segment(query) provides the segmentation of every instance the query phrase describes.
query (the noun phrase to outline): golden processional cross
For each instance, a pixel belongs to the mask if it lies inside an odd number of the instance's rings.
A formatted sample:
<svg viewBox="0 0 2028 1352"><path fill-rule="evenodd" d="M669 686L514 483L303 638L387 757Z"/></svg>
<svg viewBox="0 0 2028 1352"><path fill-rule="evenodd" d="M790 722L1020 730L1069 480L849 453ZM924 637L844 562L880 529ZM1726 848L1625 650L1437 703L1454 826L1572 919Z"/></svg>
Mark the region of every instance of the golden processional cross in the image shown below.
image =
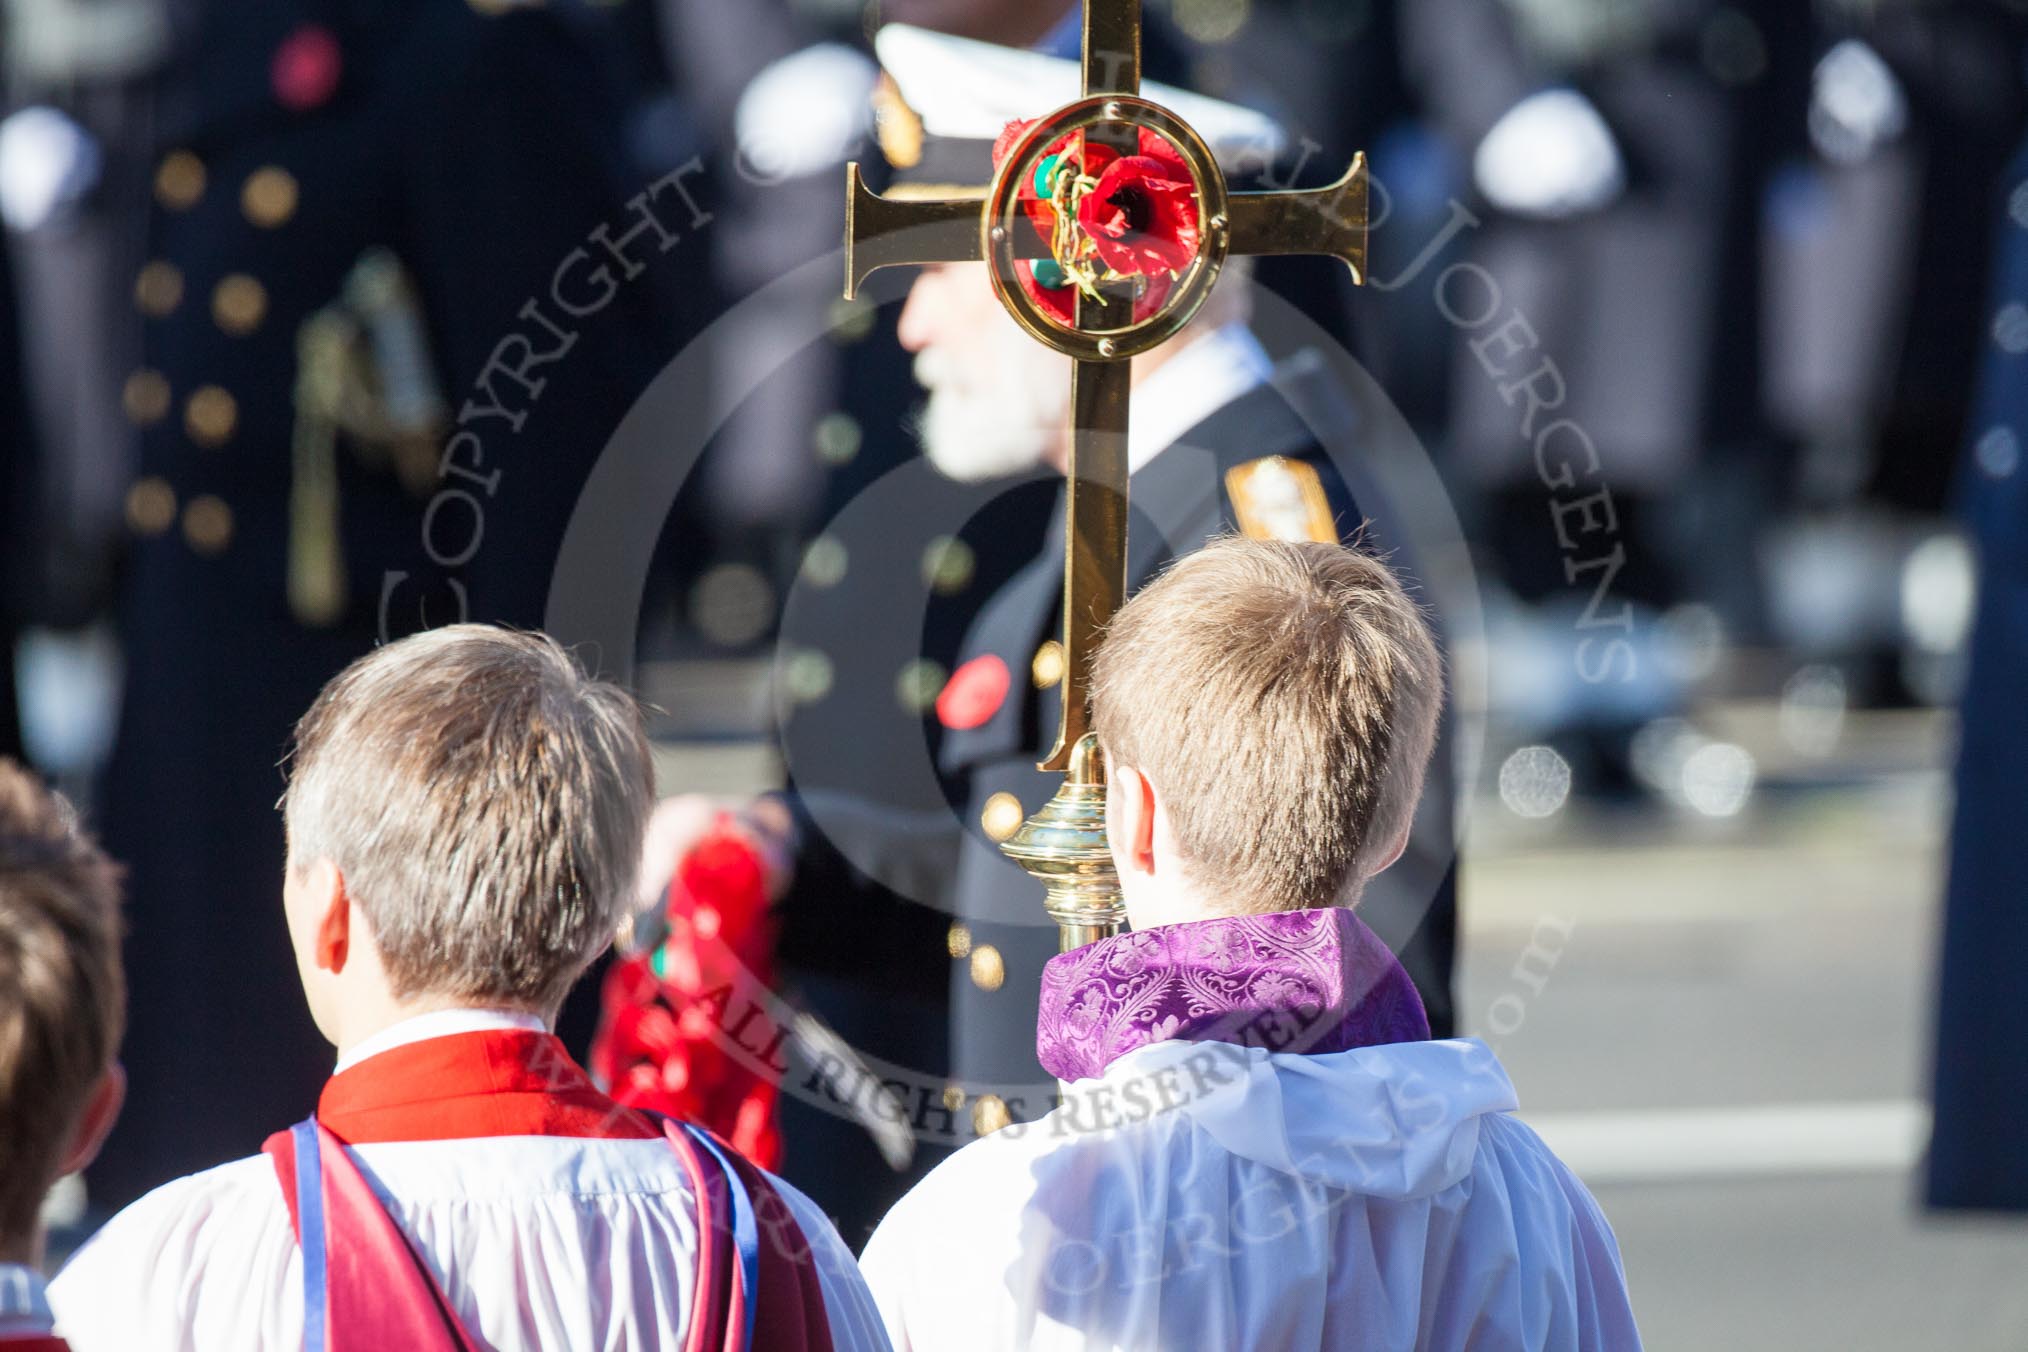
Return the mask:
<svg viewBox="0 0 2028 1352"><path fill-rule="evenodd" d="M1046 886L1045 909L1058 922L1064 951L1121 932L1126 917L1105 837L1103 758L1088 728L1087 692L1092 657L1104 628L1125 599L1129 471L1127 441L1132 358L1176 336L1204 303L1228 255L1317 254L1341 258L1361 284L1366 263L1367 179L1363 153L1335 185L1306 191L1230 192L1213 153L1196 131L1170 111L1140 97L1140 0L1083 0L1082 97L1028 124L1009 147L981 192L939 200L899 200L868 191L854 162L847 169L846 299L878 268L906 264L985 261L997 297L1030 336L1073 359L1071 451L1068 466L1061 724L1055 746L1038 768L1068 772L1060 792L1001 847ZM1141 154L1143 132L1152 133L1187 168L1197 225L1195 255L1160 279L1120 273L1096 257L1095 243L1076 219L1074 202L1095 185L1090 176L1048 163L1052 149L1071 145L1080 156L1096 145L1122 158ZM1022 283L1017 267L1055 266L1076 291L1068 321L1040 303ZM1050 238L1030 224L1037 198L1022 196L1030 183L1051 187L1055 225ZM1136 298L1156 295L1152 311L1136 319Z"/></svg>

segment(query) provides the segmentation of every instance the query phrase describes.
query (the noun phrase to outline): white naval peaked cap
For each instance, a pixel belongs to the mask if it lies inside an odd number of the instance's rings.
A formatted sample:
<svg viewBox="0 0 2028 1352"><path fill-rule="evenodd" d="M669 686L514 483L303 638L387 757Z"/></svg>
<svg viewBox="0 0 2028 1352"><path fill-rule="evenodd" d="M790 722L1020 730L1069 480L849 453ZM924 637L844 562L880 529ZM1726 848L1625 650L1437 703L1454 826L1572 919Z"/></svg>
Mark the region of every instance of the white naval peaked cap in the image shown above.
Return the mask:
<svg viewBox="0 0 2028 1352"><path fill-rule="evenodd" d="M875 45L880 62L929 136L994 141L1008 122L1033 119L1082 96L1080 63L1041 53L948 35L907 24L889 23L876 32ZM1224 168L1246 163L1262 167L1279 156L1288 138L1274 119L1256 110L1156 82L1143 81L1140 96L1167 109L1196 129Z"/></svg>

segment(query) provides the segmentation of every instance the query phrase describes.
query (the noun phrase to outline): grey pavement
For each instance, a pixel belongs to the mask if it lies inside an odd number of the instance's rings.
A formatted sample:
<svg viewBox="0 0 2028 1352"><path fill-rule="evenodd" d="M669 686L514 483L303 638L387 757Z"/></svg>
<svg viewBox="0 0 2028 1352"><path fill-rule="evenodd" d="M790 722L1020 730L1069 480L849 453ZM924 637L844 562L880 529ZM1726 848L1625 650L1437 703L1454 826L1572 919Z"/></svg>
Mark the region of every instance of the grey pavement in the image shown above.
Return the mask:
<svg viewBox="0 0 2028 1352"><path fill-rule="evenodd" d="M1925 1088L1946 794L1940 730L1918 755L1813 785L1775 783L1734 822L1691 821L1659 807L1588 813L1576 806L1547 827L1501 819L1497 801L1479 807L1464 875L1462 1005L1468 1030L1494 1043L1515 1080L1523 1112L1592 1184L1619 1236L1647 1346L1656 1349L1946 1349L2005 1352L2028 1350L2028 1220L1937 1218L1919 1208L1916 1170L1928 1123Z"/></svg>

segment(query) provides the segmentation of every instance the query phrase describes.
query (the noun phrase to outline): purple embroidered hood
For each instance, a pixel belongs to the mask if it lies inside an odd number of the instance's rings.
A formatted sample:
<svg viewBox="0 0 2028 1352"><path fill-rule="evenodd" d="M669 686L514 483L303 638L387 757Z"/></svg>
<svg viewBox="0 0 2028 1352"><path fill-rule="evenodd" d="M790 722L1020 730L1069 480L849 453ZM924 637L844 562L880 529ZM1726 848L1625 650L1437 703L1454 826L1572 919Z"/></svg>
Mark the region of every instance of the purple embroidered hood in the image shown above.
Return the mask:
<svg viewBox="0 0 2028 1352"><path fill-rule="evenodd" d="M1122 934L1057 956L1046 965L1042 979L1037 1049L1041 1066L1066 1082L1096 1076L1118 1057L1148 1044L1168 1040L1224 1042L1282 1052L1322 1054L1372 1045L1428 1039L1429 1029L1423 1005L1410 979L1385 944L1348 909L1332 908L1211 919Z"/></svg>

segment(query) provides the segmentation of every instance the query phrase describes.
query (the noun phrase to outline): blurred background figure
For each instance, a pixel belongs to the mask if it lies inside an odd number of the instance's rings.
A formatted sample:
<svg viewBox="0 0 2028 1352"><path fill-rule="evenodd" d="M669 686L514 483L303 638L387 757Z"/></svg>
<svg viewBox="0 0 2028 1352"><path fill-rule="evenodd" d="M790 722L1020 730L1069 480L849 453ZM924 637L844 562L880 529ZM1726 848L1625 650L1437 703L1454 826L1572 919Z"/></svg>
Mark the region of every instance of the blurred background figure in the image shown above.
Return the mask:
<svg viewBox="0 0 2028 1352"><path fill-rule="evenodd" d="M2024 627L2023 590L2028 586L2028 476L2022 473L2021 448L2028 435L2028 145L2008 168L1996 195L2000 204L1996 258L1977 408L1960 482L1980 565L1980 591L1960 731L1935 1054L1935 1132L1930 1151L1927 1196L1932 1207L2028 1211L2028 1013L2011 993L2013 973L2028 947L2028 922L2019 903L2028 855L2020 828L2025 794L2020 770L2028 741L2019 692L2028 684L2028 627Z"/></svg>
<svg viewBox="0 0 2028 1352"><path fill-rule="evenodd" d="M222 976L258 968L230 955L284 942L276 898L283 850L273 811L287 730L327 677L381 636L461 616L539 622L549 567L579 479L607 430L682 336L666 296L707 294L702 259L647 266L701 214L664 174L626 160L623 83L602 21L572 10L438 4L51 3L11 6L6 50L16 107L0 131L0 181L20 286L38 454L26 561L37 621L56 632L23 653L35 728L56 744L54 771L90 774L92 734L114 722L91 691L117 692L117 733L94 805L110 848L129 870L133 1115L93 1173L105 1203L249 1144L308 1102L324 1069L314 1032L273 987ZM117 639L117 679L89 627L108 620ZM661 185L630 209L637 181Z"/></svg>
<svg viewBox="0 0 2028 1352"><path fill-rule="evenodd" d="M1610 792L1632 789L1631 740L1644 723L1682 711L1685 673L1655 655L1649 637L1687 627L1707 650L1727 634L1750 641L1759 628L1761 582L1751 546L1781 500L1792 456L1767 421L1763 396L1761 210L1774 167L1800 152L1810 33L1798 6L1648 1L1620 4L1439 2L1405 7L1404 61L1428 117L1453 150L1454 172L1482 220L1459 251L1456 274L1418 277L1415 301L1436 306L1453 329L1446 398L1431 423L1470 535L1493 575L1492 624L1522 650L1588 631L1591 656L1543 684L1494 668L1493 700L1528 735L1548 741L1588 789Z"/></svg>
<svg viewBox="0 0 2028 1352"><path fill-rule="evenodd" d="M9 312L14 326L8 400L12 428L22 447L12 479L14 510L7 521L8 613L29 631L19 652L31 702L64 683L38 678L102 664L123 493L132 477L133 433L119 409L118 384L136 363L139 337L131 291L145 231L151 74L164 59L169 39L168 10L151 0L95 6L23 2L0 8L0 66L7 92L0 108L0 219L11 278ZM81 789L110 734L101 680L98 699L63 700L31 729L40 762Z"/></svg>
<svg viewBox="0 0 2028 1352"><path fill-rule="evenodd" d="M1780 648L1841 665L1859 703L1948 704L1962 679L1964 637L1971 595L1969 554L1943 514L1970 421L1986 331L1994 246L1989 207L2025 116L2022 55L2028 20L2017 5L1829 5L1816 12L1806 117L1808 155L1781 167L1768 193L1765 228L1769 412L1796 450L1783 519L1761 533L1770 637Z"/></svg>

